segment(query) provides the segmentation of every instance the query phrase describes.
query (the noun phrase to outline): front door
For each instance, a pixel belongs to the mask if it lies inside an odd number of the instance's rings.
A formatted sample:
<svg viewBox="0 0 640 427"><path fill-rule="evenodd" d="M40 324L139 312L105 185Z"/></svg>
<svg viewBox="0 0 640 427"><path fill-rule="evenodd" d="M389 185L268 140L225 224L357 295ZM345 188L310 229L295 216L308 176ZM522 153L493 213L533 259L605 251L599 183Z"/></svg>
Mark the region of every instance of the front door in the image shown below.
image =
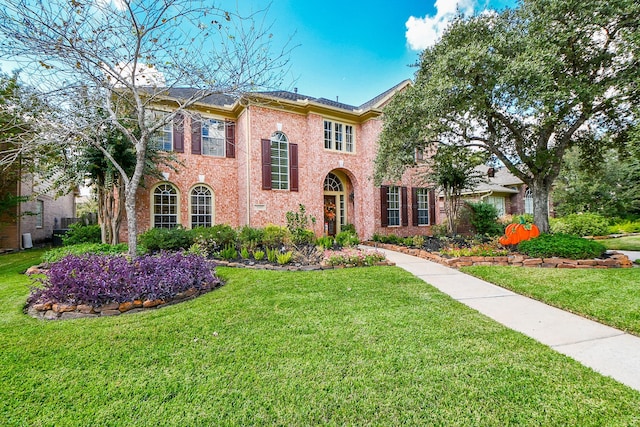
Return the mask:
<svg viewBox="0 0 640 427"><path fill-rule="evenodd" d="M324 226L325 234L331 236L335 236L336 234L337 215L336 202L336 195L324 195Z"/></svg>

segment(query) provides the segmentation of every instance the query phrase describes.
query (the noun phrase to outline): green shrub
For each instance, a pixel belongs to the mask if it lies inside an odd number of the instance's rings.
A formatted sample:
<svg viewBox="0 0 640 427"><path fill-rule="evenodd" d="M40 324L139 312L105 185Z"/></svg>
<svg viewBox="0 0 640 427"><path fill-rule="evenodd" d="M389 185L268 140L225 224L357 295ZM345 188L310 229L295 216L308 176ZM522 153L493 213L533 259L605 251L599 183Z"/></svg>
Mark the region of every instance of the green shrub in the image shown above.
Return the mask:
<svg viewBox="0 0 640 427"><path fill-rule="evenodd" d="M228 244L220 251L220 255L223 259L227 260L231 260L237 258L238 254L238 253L234 244Z"/></svg>
<svg viewBox="0 0 640 427"><path fill-rule="evenodd" d="M351 224L345 224L341 226L341 231L344 232L350 232L357 235L355 225Z"/></svg>
<svg viewBox="0 0 640 427"><path fill-rule="evenodd" d="M289 251L284 253L279 253L276 255L276 259L278 264L283 265L288 263L291 262L292 257L294 252L290 251Z"/></svg>
<svg viewBox="0 0 640 427"><path fill-rule="evenodd" d="M357 246L360 242L357 235L350 231L342 231L336 235L335 238L336 243L341 247L350 247Z"/></svg>
<svg viewBox="0 0 640 427"><path fill-rule="evenodd" d="M324 249L329 249L333 248L335 242L333 237L331 236L321 236L323 237L319 237L316 241L316 245L321 247Z"/></svg>
<svg viewBox="0 0 640 427"><path fill-rule="evenodd" d="M425 241L425 237L421 235L417 235L412 238L413 242L412 241L413 246L420 248L424 245Z"/></svg>
<svg viewBox="0 0 640 427"><path fill-rule="evenodd" d="M245 246L244 246L241 248L240 255L243 259L247 259L251 256L250 255L248 248Z"/></svg>
<svg viewBox="0 0 640 427"><path fill-rule="evenodd" d="M278 249L267 248L266 250L267 256L268 261L273 263L277 261Z"/></svg>
<svg viewBox="0 0 640 427"><path fill-rule="evenodd" d="M553 233L569 234L581 236L599 236L608 234L608 220L600 215L592 213L585 213L581 214L573 214L560 218L555 218L550 221L551 231Z"/></svg>
<svg viewBox="0 0 640 427"><path fill-rule="evenodd" d="M279 248L283 246L289 239L289 232L287 228L274 225L269 225L264 228L264 233L262 241L263 245L269 248Z"/></svg>
<svg viewBox="0 0 640 427"><path fill-rule="evenodd" d="M66 246L49 250L43 254L42 261L48 264L56 262L68 255L101 254L107 254L111 255L123 253L126 253L128 249L128 245L125 243L115 245L96 243L85 243L81 244Z"/></svg>
<svg viewBox="0 0 640 427"><path fill-rule="evenodd" d="M81 223L70 224L68 231L62 237L62 242L64 246L67 246L85 243L101 243L101 229L99 225L85 225Z"/></svg>
<svg viewBox="0 0 640 427"><path fill-rule="evenodd" d="M194 242L198 243L209 254L215 254L222 250L225 246L232 245L235 247L237 238L237 232L230 226L226 224L217 224L211 227L197 227L190 232Z"/></svg>
<svg viewBox="0 0 640 427"><path fill-rule="evenodd" d="M312 243L315 238L314 232L309 229L309 223L315 224L316 219L307 215L305 206L303 204L299 204L299 212L294 212L290 211L286 213L287 228L290 234L291 240L294 245L304 245Z"/></svg>
<svg viewBox="0 0 640 427"><path fill-rule="evenodd" d="M194 242L191 232L181 227L174 228L152 228L138 236L138 242L145 247L148 252L153 253L163 250L169 251L186 250L191 247Z"/></svg>
<svg viewBox="0 0 640 427"><path fill-rule="evenodd" d="M248 226L243 226L237 234L238 241L241 246L246 245L257 245L258 242L262 242L264 233L264 230L259 228L255 228Z"/></svg>
<svg viewBox="0 0 640 427"><path fill-rule="evenodd" d="M627 220L623 222L618 222L608 227L608 234L617 234L632 233L636 233L640 232L640 220L634 221Z"/></svg>
<svg viewBox="0 0 640 427"><path fill-rule="evenodd" d="M478 235L498 236L504 232L502 225L498 221L498 212L495 206L487 203L479 202L467 202L466 204L469 214L469 220Z"/></svg>
<svg viewBox="0 0 640 427"><path fill-rule="evenodd" d="M263 259L265 255L265 252L261 250L257 250L253 252L253 256L256 261L259 261Z"/></svg>
<svg viewBox="0 0 640 427"><path fill-rule="evenodd" d="M607 249L599 242L582 238L578 236L565 234L544 234L540 236L520 243L517 248L519 252L532 257L539 257L543 258L556 257L575 259L588 259L602 256Z"/></svg>

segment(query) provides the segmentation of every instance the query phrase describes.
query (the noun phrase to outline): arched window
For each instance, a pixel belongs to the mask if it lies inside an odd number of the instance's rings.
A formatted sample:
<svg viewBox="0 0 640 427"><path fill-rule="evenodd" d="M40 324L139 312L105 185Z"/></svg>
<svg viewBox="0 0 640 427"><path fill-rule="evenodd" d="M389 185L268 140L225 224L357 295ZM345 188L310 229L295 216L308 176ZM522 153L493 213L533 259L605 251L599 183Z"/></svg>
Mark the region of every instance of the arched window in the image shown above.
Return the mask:
<svg viewBox="0 0 640 427"><path fill-rule="evenodd" d="M281 189L285 190L289 189L289 159L288 138L281 132L277 132L270 138L271 148L271 189Z"/></svg>
<svg viewBox="0 0 640 427"><path fill-rule="evenodd" d="M153 210L153 227L158 228L175 228L178 224L178 214L179 210L178 205L178 193L176 188L172 184L166 183L157 185L153 192L153 198L152 202Z"/></svg>
<svg viewBox="0 0 640 427"><path fill-rule="evenodd" d="M192 189L190 194L191 202L191 227L211 227L213 222L212 191L207 187L203 185L198 185Z"/></svg>
<svg viewBox="0 0 640 427"><path fill-rule="evenodd" d="M533 197L532 192L530 188L525 189L524 198L524 210L526 214L533 214Z"/></svg>
<svg viewBox="0 0 640 427"><path fill-rule="evenodd" d="M324 191L331 191L342 192L343 190L343 186L341 181L335 174L331 173L329 173L326 177L324 183Z"/></svg>

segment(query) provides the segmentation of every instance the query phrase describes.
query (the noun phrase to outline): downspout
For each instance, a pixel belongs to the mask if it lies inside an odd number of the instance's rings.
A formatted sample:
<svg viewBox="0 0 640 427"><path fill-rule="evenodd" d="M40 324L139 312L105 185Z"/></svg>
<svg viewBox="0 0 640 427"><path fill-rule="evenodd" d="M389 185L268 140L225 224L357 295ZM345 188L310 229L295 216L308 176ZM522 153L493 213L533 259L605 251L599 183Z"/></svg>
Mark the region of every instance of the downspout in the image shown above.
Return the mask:
<svg viewBox="0 0 640 427"><path fill-rule="evenodd" d="M251 153L250 146L251 132L250 109L250 105L247 105L246 112L246 123L245 140L246 162L246 224L244 225L251 226L251 207L250 203L251 199Z"/></svg>
<svg viewBox="0 0 640 427"><path fill-rule="evenodd" d="M495 192L492 190L490 191L486 194L480 197L480 200L481 202L486 198L492 195Z"/></svg>

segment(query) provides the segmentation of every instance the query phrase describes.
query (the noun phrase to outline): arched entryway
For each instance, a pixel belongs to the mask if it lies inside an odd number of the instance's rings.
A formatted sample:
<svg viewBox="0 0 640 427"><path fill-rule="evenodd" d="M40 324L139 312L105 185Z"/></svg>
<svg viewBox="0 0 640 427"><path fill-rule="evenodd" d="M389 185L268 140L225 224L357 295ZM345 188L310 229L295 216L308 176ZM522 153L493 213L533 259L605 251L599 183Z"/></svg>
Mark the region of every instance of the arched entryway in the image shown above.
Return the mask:
<svg viewBox="0 0 640 427"><path fill-rule="evenodd" d="M341 231L342 226L348 223L347 219L348 217L348 190L351 186L349 178L342 172L333 170L325 177L323 190L324 202L324 234L334 236Z"/></svg>

